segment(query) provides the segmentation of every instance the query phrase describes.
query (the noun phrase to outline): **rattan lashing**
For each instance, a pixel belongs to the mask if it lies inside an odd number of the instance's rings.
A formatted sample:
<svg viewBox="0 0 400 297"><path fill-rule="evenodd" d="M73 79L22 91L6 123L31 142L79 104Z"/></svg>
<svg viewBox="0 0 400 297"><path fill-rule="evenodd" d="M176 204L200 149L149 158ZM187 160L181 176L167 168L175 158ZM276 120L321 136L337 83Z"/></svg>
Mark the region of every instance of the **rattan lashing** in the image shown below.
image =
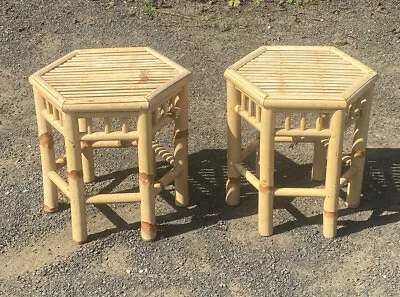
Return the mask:
<svg viewBox="0 0 400 297"><path fill-rule="evenodd" d="M240 201L240 183L236 182L242 174L259 192L258 229L261 236L270 236L273 232L273 204L274 196L289 196L324 197L323 218L323 233L325 237L335 237L337 228L338 198L340 187L348 184L347 197L346 201L349 207L359 206L363 174L373 89L377 76L375 72L361 63L333 47L294 46L262 46L224 71L227 82L228 159L228 176L226 202L230 205L237 205ZM306 142L314 143L314 153L312 173L312 180L325 181L325 188L274 188L274 144L281 141ZM351 167L341 176L342 147L344 131L355 123L355 129L352 148L353 152L347 162ZM257 131L259 138L242 150L241 138L241 119L247 120ZM256 149L256 175L241 162ZM284 118L284 126L277 129L275 120L280 113ZM314 114L316 119L313 123L307 122L307 114ZM296 127L293 119L295 113L300 117L300 121Z"/></svg>
<svg viewBox="0 0 400 297"><path fill-rule="evenodd" d="M35 73L29 79L34 91L42 165L45 211L52 212L58 209L57 189L61 190L70 200L71 208L72 234L74 240L80 243L87 241L86 204L105 203L141 202L141 233L144 240L154 240L156 236L155 195L171 182L175 183L177 206L184 206L188 205L188 104L191 73L184 68L152 49L143 47L135 48L121 48L78 50L74 51ZM84 182L94 182L93 149L109 147L124 147L138 145L139 175L139 193L125 193L101 194L90 197L85 197ZM175 123L174 151L171 153L155 141L155 133L171 122ZM54 128L65 138L66 155L56 160L52 134ZM173 169L156 181L155 154L159 155L172 165ZM58 170L67 165L68 183L59 175ZM93 120L101 118L103 123L101 130L96 130ZM120 128L114 130L112 122L116 118L120 119L122 123ZM137 125L132 125L133 120Z"/></svg>

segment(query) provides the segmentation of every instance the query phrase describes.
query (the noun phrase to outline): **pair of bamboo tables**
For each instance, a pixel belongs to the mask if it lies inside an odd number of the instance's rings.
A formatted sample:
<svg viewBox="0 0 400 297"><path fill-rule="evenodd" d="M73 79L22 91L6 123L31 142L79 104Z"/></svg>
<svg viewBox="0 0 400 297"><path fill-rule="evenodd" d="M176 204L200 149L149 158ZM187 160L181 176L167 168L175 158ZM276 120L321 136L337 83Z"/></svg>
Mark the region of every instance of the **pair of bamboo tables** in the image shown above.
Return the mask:
<svg viewBox="0 0 400 297"><path fill-rule="evenodd" d="M34 94L41 153L45 212L53 212L58 210L58 189L70 199L73 240L79 243L87 241L86 204L141 202L141 235L143 240L152 242L156 237L155 196L171 183L175 184L175 201L178 206L188 206L188 117L190 72L161 54L147 47L76 50L30 76ZM273 233L273 196L287 196L324 197L323 218L323 235L328 238L336 236L339 189L348 183L347 203L349 207L357 207L360 200L373 87L377 77L375 72L349 56L332 47L317 47L263 46L228 68L225 73L227 84L228 156L228 173L226 201L228 205L237 205L240 201L240 180L243 175L259 192L258 228L262 237ZM95 180L93 156L93 149L117 147L128 147L138 145L139 193L109 193L86 197L84 184ZM274 145L281 141L309 142L314 144L312 179L325 182L325 188L274 188ZM344 130L355 124L351 156L347 158L348 170L341 176L342 152ZM173 152L169 151L155 140L157 132L171 124L174 123ZM241 120L248 122L258 130L258 138L247 147L242 147ZM65 139L65 155L56 159L52 130L57 130ZM173 168L161 177L157 177L155 158L157 154ZM256 173L244 166L243 160L256 150ZM281 116L283 120L283 127L277 128ZM66 181L61 171L66 166Z"/></svg>

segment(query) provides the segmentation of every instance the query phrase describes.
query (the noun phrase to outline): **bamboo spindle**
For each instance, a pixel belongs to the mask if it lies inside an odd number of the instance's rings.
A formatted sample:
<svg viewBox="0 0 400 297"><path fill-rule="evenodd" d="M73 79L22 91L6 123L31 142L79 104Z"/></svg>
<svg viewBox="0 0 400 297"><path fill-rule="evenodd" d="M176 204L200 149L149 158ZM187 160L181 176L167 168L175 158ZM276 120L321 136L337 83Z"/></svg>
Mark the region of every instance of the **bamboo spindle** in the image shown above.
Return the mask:
<svg viewBox="0 0 400 297"><path fill-rule="evenodd" d="M314 143L313 163L312 168L311 178L315 181L323 181L325 178L326 156L327 152L327 148L321 139L317 139ZM320 113L317 117L316 124L316 131L320 131L329 127L329 119L327 114Z"/></svg>
<svg viewBox="0 0 400 297"><path fill-rule="evenodd" d="M235 168L234 164L241 161L241 116L235 112L235 106L239 105L241 100L241 95L233 83L227 80L227 114L228 136L228 153L227 172L228 176L226 188L226 203L232 206L240 204L240 172Z"/></svg>
<svg viewBox="0 0 400 297"><path fill-rule="evenodd" d="M329 141L327 161L326 182L325 181L327 195L324 200L323 221L323 235L327 238L332 238L336 236L337 228L338 206L338 202L340 186L341 160L343 137L345 114L345 110L338 110L333 113L330 124L331 136Z"/></svg>
<svg viewBox="0 0 400 297"><path fill-rule="evenodd" d="M141 198L141 236L144 241L153 241L156 237L156 228L155 205L154 181L153 162L152 137L152 122L151 111L144 111L139 114L137 129L139 134L138 147L139 171L139 187Z"/></svg>
<svg viewBox="0 0 400 297"><path fill-rule="evenodd" d="M240 96L241 96L240 105L242 110L246 110L246 95L243 93L241 93Z"/></svg>
<svg viewBox="0 0 400 297"><path fill-rule="evenodd" d="M304 113L301 114L300 124L300 128L303 132L306 128L306 114Z"/></svg>
<svg viewBox="0 0 400 297"><path fill-rule="evenodd" d="M372 106L373 92L373 86L368 90L367 90L363 97L366 98L361 101L361 107L360 117L356 121L355 126L355 130L353 136L352 152L351 161L351 166L357 168L357 173L349 179L346 202L349 208L355 208L359 206L361 196L362 184L365 162L365 154L368 136L369 123L371 110Z"/></svg>
<svg viewBox="0 0 400 297"><path fill-rule="evenodd" d="M128 118L122 118L122 126L121 128L123 133L127 133L129 131L129 127Z"/></svg>
<svg viewBox="0 0 400 297"><path fill-rule="evenodd" d="M52 109L53 117L54 121L58 121L59 119L59 113L55 106L53 105L52 104Z"/></svg>
<svg viewBox="0 0 400 297"><path fill-rule="evenodd" d="M288 131L291 129L291 115L290 113L286 113L285 116L285 121L284 128L287 132Z"/></svg>
<svg viewBox="0 0 400 297"><path fill-rule="evenodd" d="M42 115L42 110L47 109L44 97L34 87L34 96L36 113L38 129L39 139L39 144L41 156L43 185L44 197L44 212L54 212L58 210L58 206L57 187L51 180L48 176L49 172L56 171L56 164L55 157L54 144L52 134L52 130L50 124L46 121Z"/></svg>
<svg viewBox="0 0 400 297"><path fill-rule="evenodd" d="M83 178L81 152L81 148L79 138L79 128L78 119L73 115L65 113L65 143L67 159L67 166L69 186L70 196L71 220L72 228L72 239L78 243L84 243L87 239L86 209L85 198L85 192Z"/></svg>
<svg viewBox="0 0 400 297"><path fill-rule="evenodd" d="M261 118L260 145L260 165L260 179L258 205L258 229L261 236L270 236L273 232L273 210L274 188L274 139L276 116L275 111L270 109L263 109Z"/></svg>
<svg viewBox="0 0 400 297"><path fill-rule="evenodd" d="M92 142L82 141L81 140L82 154L83 179L85 183L89 183L94 181L95 179L94 166ZM88 132L87 118L79 118L78 121L79 127L79 131L82 132Z"/></svg>
<svg viewBox="0 0 400 297"><path fill-rule="evenodd" d="M175 203L178 207L187 206L189 202L188 181L188 131L189 97L189 84L185 84L185 85L178 95L176 103L176 108L181 110L179 116L174 119L175 124L174 133L174 150L175 166L178 167L178 166L182 168L181 173L175 177L175 191L176 189Z"/></svg>
<svg viewBox="0 0 400 297"><path fill-rule="evenodd" d="M104 131L107 135L108 134L111 132L111 122L110 118L106 117L105 119L104 117Z"/></svg>

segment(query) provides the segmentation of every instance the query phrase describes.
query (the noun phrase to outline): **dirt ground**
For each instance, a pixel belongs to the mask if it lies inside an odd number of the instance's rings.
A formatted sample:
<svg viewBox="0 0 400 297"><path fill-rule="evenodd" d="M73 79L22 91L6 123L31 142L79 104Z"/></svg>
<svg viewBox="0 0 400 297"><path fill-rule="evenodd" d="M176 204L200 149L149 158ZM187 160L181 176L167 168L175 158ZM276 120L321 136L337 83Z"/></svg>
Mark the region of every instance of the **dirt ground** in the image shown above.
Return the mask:
<svg viewBox="0 0 400 297"><path fill-rule="evenodd" d="M400 95L400 5L398 0L374 1L316 1L304 7L280 6L277 0L263 1L257 8L250 2L235 9L229 9L224 1L166 1L154 16L144 15L135 1L75 0L1 0L0 5L0 251L0 296L13 296L400 296L400 135L399 105ZM43 213L40 159L32 93L28 80L29 75L75 48L149 46L163 53L193 72L190 103L190 208L178 209L173 206L173 191L164 191L157 199L158 240L153 243L142 243L139 232L139 205L88 206L89 243L79 246L71 241L69 204L60 194L62 210L53 214ZM257 231L257 195L251 187L244 186L241 206L229 208L224 203L226 150L225 95L224 69L251 51L264 44L269 45L334 45L379 72L380 79L376 87L370 130L362 201L359 209L347 209L342 199L340 204L338 237L332 241L322 237L321 199L276 198L274 214L275 234L267 238L259 237ZM104 188L118 190L131 188L135 180L136 163L135 150L100 150L95 155L97 183L88 185L87 192L96 192ZM286 145L278 145L276 151L277 167L276 182L295 183L299 177L309 176L311 155L309 146L298 145L291 149ZM171 140L166 133L162 141Z"/></svg>

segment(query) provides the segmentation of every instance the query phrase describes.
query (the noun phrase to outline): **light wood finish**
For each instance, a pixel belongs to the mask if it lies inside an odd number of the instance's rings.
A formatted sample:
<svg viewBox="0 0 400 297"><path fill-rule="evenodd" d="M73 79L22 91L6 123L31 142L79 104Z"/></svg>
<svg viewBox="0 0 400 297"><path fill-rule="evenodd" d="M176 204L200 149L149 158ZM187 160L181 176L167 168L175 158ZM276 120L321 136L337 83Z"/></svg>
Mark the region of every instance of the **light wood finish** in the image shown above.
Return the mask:
<svg viewBox="0 0 400 297"><path fill-rule="evenodd" d="M56 170L56 163L55 158L54 143L52 134L52 130L50 125L42 115L42 111L46 109L45 99L39 92L35 87L34 89L34 95L36 110L37 120L39 139L39 144L41 156L42 164L43 192L44 190L44 210L47 212L53 212L58 210L57 188L48 176L49 172Z"/></svg>
<svg viewBox="0 0 400 297"><path fill-rule="evenodd" d="M84 200L85 192L83 176L80 141L78 134L79 131L78 120L74 115L64 113L65 121L65 144L67 160L68 184L69 185L71 214L72 236L77 243L84 243L87 239L86 208Z"/></svg>
<svg viewBox="0 0 400 297"><path fill-rule="evenodd" d="M227 82L228 159L227 203L232 206L239 203L240 176L242 176L259 191L258 225L259 233L263 236L271 235L273 231L273 196L300 196L324 198L323 218L323 235L329 238L336 236L339 189L348 183L347 204L351 207L357 207L360 199L365 158L365 151L372 98L372 89L377 78L377 74L365 65L336 49L331 47L297 46L262 46L224 71ZM308 142L314 144L314 151L312 171L312 180L325 181L325 188L274 188L274 142ZM355 123L352 157L343 158L350 167L341 177L342 152L344 129ZM241 148L241 117L256 129L257 139L244 149ZM255 175L241 163L254 151L256 151ZM283 114L284 126L275 128L277 114ZM308 115L315 117L316 121L310 121ZM299 118L300 122L296 123L295 118Z"/></svg>
<svg viewBox="0 0 400 297"><path fill-rule="evenodd" d="M261 236L268 236L273 234L273 210L274 188L274 142L275 122L276 120L274 111L269 109L263 109L261 117L262 129L260 132L260 150L259 148L260 156L260 179L258 203L258 230Z"/></svg>
<svg viewBox="0 0 400 297"><path fill-rule="evenodd" d="M74 51L32 75L29 80L34 89L34 93L42 159L44 198L45 211L51 212L58 209L57 188L69 198L71 206L72 236L75 241L81 243L87 241L86 204L141 202L141 232L143 240L150 241L156 239L155 196L171 183L175 182L177 206L185 206L189 204L188 187L188 117L190 72L161 54L149 48L120 48L81 50ZM130 147L138 145L139 173L139 193L109 193L85 197L84 182L91 182L95 181L93 153L93 149ZM171 123L175 123L174 151L172 153L155 141L156 133ZM66 155L56 160L53 146L52 127L65 137ZM155 182L156 171L155 154L169 163L173 168ZM57 171L67 165L68 181L67 183Z"/></svg>
<svg viewBox="0 0 400 297"><path fill-rule="evenodd" d="M314 150L312 170L311 176L312 180L317 181L323 181L325 177L326 157L327 150L327 146L325 146L324 141L319 138L314 142ZM316 121L316 130L320 131L329 127L329 119L327 114L318 113Z"/></svg>
<svg viewBox="0 0 400 297"><path fill-rule="evenodd" d="M94 167L93 152L92 144L89 142L81 142L82 152L82 158L83 176L84 182L87 183L93 182L95 179ZM79 127L79 131L83 133L87 133L88 132L87 123L87 119L85 118L79 118L78 121Z"/></svg>
<svg viewBox="0 0 400 297"><path fill-rule="evenodd" d="M226 186L226 203L232 206L240 204L240 172L235 168L234 164L241 162L241 119L235 109L235 107L239 105L241 100L241 96L233 83L227 80L227 102L228 144L228 157L227 172L228 178Z"/></svg>
<svg viewBox="0 0 400 297"><path fill-rule="evenodd" d="M364 93L361 97L361 104L360 108L362 112L355 124L355 130L353 135L353 139L351 161L351 166L357 168L357 173L349 179L348 189L346 201L349 208L355 208L359 206L360 201L363 177L366 153L366 148L368 136L368 132L369 122L372 104L373 86Z"/></svg>
<svg viewBox="0 0 400 297"><path fill-rule="evenodd" d="M327 161L326 180L325 184L327 195L324 200L323 215L323 235L328 238L336 237L338 210L338 205L341 165L341 160L344 126L344 110L339 110L334 112L331 118L330 126L332 133L329 141Z"/></svg>
<svg viewBox="0 0 400 297"><path fill-rule="evenodd" d="M175 177L175 189L176 193L175 198L175 204L180 207L187 206L189 202L188 175L188 117L189 109L189 85L186 85L179 93L175 106L181 111L178 117L175 118L174 141L174 159L175 165L181 169L181 173ZM186 176L186 178L181 178L181 176Z"/></svg>

